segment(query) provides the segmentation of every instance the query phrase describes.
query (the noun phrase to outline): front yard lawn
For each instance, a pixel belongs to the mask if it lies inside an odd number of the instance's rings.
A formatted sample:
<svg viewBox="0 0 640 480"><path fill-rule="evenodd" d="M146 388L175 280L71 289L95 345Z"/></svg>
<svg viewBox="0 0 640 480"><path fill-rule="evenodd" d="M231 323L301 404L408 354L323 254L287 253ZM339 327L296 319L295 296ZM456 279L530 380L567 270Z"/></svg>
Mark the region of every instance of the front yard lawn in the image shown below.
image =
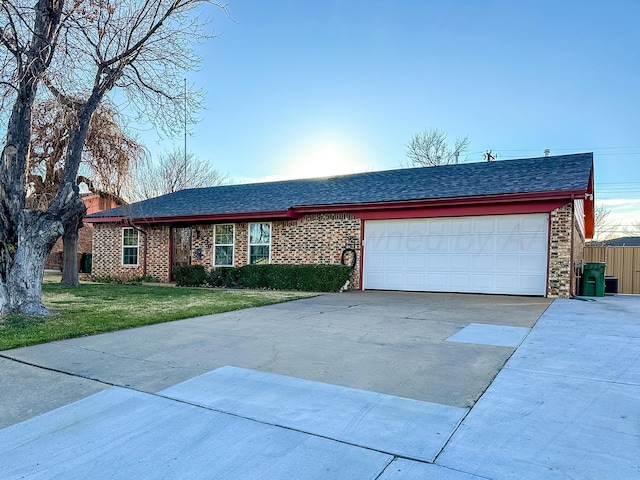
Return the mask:
<svg viewBox="0 0 640 480"><path fill-rule="evenodd" d="M17 315L0 317L0 350L8 349L63 339L89 335L140 326L277 303L307 297L313 294L297 292L239 290L235 291L192 288L177 288L169 286L100 284L83 284L77 287L66 287L44 280L42 301L52 314L48 317L32 317Z"/></svg>

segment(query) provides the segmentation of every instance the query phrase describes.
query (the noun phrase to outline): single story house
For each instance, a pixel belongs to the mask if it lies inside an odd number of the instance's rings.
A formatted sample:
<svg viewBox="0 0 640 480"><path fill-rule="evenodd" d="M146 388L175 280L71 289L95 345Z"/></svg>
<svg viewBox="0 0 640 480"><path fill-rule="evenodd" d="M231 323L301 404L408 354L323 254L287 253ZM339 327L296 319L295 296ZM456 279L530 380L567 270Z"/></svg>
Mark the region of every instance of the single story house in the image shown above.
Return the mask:
<svg viewBox="0 0 640 480"><path fill-rule="evenodd" d="M592 238L594 226L593 153L577 154L421 168L401 169L322 178L189 189L90 215L86 220L94 224L93 275L151 275L165 282L171 281L173 265L200 264L211 269L265 262L285 264L333 264L341 262L344 248L353 248L357 256L349 288L366 289L527 295L565 298L575 294L575 267L581 263L585 239Z"/></svg>

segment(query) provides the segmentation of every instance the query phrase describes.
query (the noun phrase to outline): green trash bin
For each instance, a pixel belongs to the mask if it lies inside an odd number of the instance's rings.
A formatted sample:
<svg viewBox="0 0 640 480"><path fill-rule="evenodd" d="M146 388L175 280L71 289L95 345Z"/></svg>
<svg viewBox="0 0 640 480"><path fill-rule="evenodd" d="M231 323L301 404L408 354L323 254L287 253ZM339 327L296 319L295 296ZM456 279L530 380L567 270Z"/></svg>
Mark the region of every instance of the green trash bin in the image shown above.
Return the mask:
<svg viewBox="0 0 640 480"><path fill-rule="evenodd" d="M601 297L605 296L605 273L606 263L596 262L592 263L585 263L582 278L582 291L584 296L590 296Z"/></svg>

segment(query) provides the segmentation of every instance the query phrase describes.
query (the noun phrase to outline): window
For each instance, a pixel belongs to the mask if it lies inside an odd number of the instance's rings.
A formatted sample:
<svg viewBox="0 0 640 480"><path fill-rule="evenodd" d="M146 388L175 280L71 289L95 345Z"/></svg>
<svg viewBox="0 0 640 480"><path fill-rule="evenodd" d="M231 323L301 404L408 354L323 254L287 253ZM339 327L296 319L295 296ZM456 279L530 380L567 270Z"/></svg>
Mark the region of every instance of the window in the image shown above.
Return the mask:
<svg viewBox="0 0 640 480"><path fill-rule="evenodd" d="M270 257L271 224L267 223L255 223L249 225L249 264L256 264L269 263Z"/></svg>
<svg viewBox="0 0 640 480"><path fill-rule="evenodd" d="M234 238L234 225L214 225L214 266L234 266L233 250Z"/></svg>
<svg viewBox="0 0 640 480"><path fill-rule="evenodd" d="M125 265L138 266L139 241L139 232L133 228L123 228L122 233L122 264Z"/></svg>

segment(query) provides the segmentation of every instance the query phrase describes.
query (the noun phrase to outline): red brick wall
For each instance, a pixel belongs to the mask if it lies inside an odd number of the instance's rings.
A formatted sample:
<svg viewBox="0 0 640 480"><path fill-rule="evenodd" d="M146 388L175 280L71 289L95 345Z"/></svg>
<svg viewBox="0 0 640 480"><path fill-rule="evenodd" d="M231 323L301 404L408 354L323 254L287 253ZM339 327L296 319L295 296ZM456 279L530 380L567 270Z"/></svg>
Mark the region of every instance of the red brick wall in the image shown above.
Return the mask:
<svg viewBox="0 0 640 480"><path fill-rule="evenodd" d="M145 275L145 252L146 254L146 274L154 276L160 281L169 282L169 227L144 227L145 234L140 232L139 239L139 254L137 266L122 265L122 227L114 224L95 224L93 241L92 275L130 278Z"/></svg>
<svg viewBox="0 0 640 480"><path fill-rule="evenodd" d="M351 280L351 288L358 288L360 229L360 220L345 214L332 214L330 215L309 215L297 220L272 222L271 255L271 263L286 264L339 264L343 248L349 237L353 237L358 256L358 261ZM94 233L93 256L93 274L99 276L136 276L144 274L144 235L140 235L139 266L122 266L121 241L122 227L111 224L97 224ZM169 281L169 227L144 227L147 234L147 273L164 282ZM213 265L213 224L197 224L192 227L191 263L204 265L208 270ZM248 222L235 223L235 231L234 266L239 267L248 264Z"/></svg>
<svg viewBox="0 0 640 480"><path fill-rule="evenodd" d="M272 263L285 264L340 264L342 251L351 238L354 242L357 254L357 263L350 279L350 288L355 289L359 288L360 242L361 220L346 214L322 214L318 215L307 215L298 220L273 222L272 233L272 246L271 257Z"/></svg>

